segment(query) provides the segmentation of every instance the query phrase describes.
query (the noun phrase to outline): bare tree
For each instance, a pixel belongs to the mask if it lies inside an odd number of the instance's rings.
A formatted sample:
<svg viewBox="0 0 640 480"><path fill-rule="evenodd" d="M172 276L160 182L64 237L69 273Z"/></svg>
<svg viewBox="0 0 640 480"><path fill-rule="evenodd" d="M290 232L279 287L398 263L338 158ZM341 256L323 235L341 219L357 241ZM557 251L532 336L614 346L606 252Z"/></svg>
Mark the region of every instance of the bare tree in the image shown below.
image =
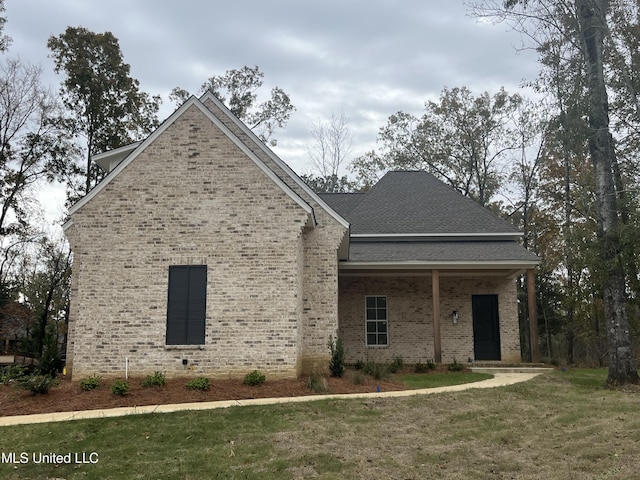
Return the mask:
<svg viewBox="0 0 640 480"><path fill-rule="evenodd" d="M338 117L332 113L330 121L323 121L319 120L312 125L311 133L313 140L313 144L307 149L310 160L314 167L315 173L323 177L339 176L341 172L341 168L352 151L353 138L349 126L349 119L342 111Z"/></svg>

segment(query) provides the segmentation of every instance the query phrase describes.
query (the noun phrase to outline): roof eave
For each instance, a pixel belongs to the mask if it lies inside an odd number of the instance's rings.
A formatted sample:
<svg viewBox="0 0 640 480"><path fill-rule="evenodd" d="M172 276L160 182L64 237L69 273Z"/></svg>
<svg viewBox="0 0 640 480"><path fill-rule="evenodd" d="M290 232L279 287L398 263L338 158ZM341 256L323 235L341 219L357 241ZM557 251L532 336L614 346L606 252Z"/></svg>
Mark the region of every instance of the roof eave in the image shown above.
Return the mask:
<svg viewBox="0 0 640 480"><path fill-rule="evenodd" d="M429 270L435 269L464 270L472 269L501 270L505 269L516 270L535 268L542 261L538 260L525 261L523 260L503 260L499 261L407 261L385 262L371 262L343 261L339 263L339 269L344 270Z"/></svg>
<svg viewBox="0 0 640 480"><path fill-rule="evenodd" d="M488 232L482 233L478 232L468 233L455 233L381 233L351 234L351 239L355 241L430 241L443 241L462 240L466 241L477 240L487 241L494 240L501 240L499 241L511 240L516 241L523 237L523 232Z"/></svg>

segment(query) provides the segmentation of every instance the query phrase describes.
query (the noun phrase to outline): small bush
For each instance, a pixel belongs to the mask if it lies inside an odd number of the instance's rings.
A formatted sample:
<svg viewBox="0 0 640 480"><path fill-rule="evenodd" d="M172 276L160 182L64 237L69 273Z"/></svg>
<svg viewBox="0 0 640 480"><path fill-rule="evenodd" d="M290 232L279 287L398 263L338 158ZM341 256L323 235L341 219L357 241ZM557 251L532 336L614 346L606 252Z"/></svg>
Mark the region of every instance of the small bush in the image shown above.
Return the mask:
<svg viewBox="0 0 640 480"><path fill-rule="evenodd" d="M98 387L99 386L100 376L95 375L84 379L80 381L80 387L82 391L89 391L94 389Z"/></svg>
<svg viewBox="0 0 640 480"><path fill-rule="evenodd" d="M344 350L342 342L340 338L338 338L334 341L330 335L329 339L328 344L331 354L331 359L329 368L332 376L337 377L341 377L344 373L345 369L344 354Z"/></svg>
<svg viewBox="0 0 640 480"><path fill-rule="evenodd" d="M448 371L455 372L459 372L464 370L464 365L460 363L454 358L453 362L448 365Z"/></svg>
<svg viewBox="0 0 640 480"><path fill-rule="evenodd" d="M427 365L420 362L419 362L414 365L414 373L425 373L429 370Z"/></svg>
<svg viewBox="0 0 640 480"><path fill-rule="evenodd" d="M389 374L388 365L371 361L367 361L363 366L362 372L373 377L374 379L379 380L386 378Z"/></svg>
<svg viewBox="0 0 640 480"><path fill-rule="evenodd" d="M353 373L352 377L352 381L354 385L361 385L365 383L365 376L361 371L357 371Z"/></svg>
<svg viewBox="0 0 640 480"><path fill-rule="evenodd" d="M145 388L154 386L161 387L165 385L166 381L165 376L162 372L156 371L152 375L148 375L143 382L142 385Z"/></svg>
<svg viewBox="0 0 640 480"><path fill-rule="evenodd" d="M315 392L320 393L324 393L328 391L328 384L326 379L322 376L318 374L314 373L309 378L307 383L307 387Z"/></svg>
<svg viewBox="0 0 640 480"><path fill-rule="evenodd" d="M210 379L203 377L199 377L189 381L186 385L186 389L193 390L208 391L210 388Z"/></svg>
<svg viewBox="0 0 640 480"><path fill-rule="evenodd" d="M395 373L402 369L404 365L404 363L402 357L398 356L397 356L388 364L387 368L390 373Z"/></svg>
<svg viewBox="0 0 640 480"><path fill-rule="evenodd" d="M266 381L266 376L256 369L246 375L244 378L243 383L247 385L254 386L260 385Z"/></svg>
<svg viewBox="0 0 640 480"><path fill-rule="evenodd" d="M40 394L44 394L48 393L51 387L57 385L58 381L54 378L48 375L29 375L31 376L26 376L19 379L20 385L21 387L30 391L33 395Z"/></svg>
<svg viewBox="0 0 640 480"><path fill-rule="evenodd" d="M354 365L354 368L359 371L363 370L364 366L364 364L363 360L360 359L359 361L358 359Z"/></svg>
<svg viewBox="0 0 640 480"><path fill-rule="evenodd" d="M417 373L425 373L431 370L435 370L436 366L436 364L429 360L426 363L426 364L419 362L414 365L414 372Z"/></svg>
<svg viewBox="0 0 640 480"><path fill-rule="evenodd" d="M4 384L8 384L15 380L18 380L28 375L29 369L28 367L20 365L9 365L4 367L0 368L0 383Z"/></svg>
<svg viewBox="0 0 640 480"><path fill-rule="evenodd" d="M112 384L111 390L114 395L123 396L127 395L129 390L129 386L128 382L121 380L116 380L113 385Z"/></svg>

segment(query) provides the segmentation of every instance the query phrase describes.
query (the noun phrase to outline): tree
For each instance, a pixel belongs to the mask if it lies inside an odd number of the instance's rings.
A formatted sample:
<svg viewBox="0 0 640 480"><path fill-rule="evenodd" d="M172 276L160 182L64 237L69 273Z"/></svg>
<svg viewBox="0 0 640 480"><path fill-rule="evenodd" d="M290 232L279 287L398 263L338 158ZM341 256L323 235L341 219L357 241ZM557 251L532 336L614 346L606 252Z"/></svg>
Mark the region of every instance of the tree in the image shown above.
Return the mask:
<svg viewBox="0 0 640 480"><path fill-rule="evenodd" d="M613 86L611 72L619 72L618 78L624 79L616 85L627 85L626 91L633 105L638 105L637 96L628 75L633 71L626 62L629 56L619 55L621 43L616 43L613 33L610 0L508 0L504 2L487 1L475 6L477 15L487 15L509 22L530 39L541 56L543 70L549 67L544 61L553 48L561 52L558 61L578 67L565 70L572 75L564 78L565 85L581 75L586 81L582 90L587 121L586 141L593 170L599 261L592 270L599 275L595 279L602 295L607 326L609 365L608 384L640 383L632 353L629 320L627 314L627 281L624 262L624 247L621 236L621 214L620 201L626 191L615 149L615 139L612 133L610 94ZM637 13L637 4L624 0L611 1L617 10ZM579 140L584 138L579 130L573 130L573 136Z"/></svg>
<svg viewBox="0 0 640 480"><path fill-rule="evenodd" d="M264 142L276 146L276 141L273 137L274 132L279 128L285 127L295 107L291 104L289 96L279 87L274 87L271 91L268 99L258 104L258 96L257 92L263 84L264 75L257 66L251 67L245 66L239 69L227 70L224 75L213 76L203 83L198 94L210 91L230 109L232 113L246 124L250 129L254 130L259 138ZM190 96L190 92L176 86L168 97L178 105L184 103Z"/></svg>
<svg viewBox="0 0 640 480"><path fill-rule="evenodd" d="M55 119L60 113L60 108L51 92L42 86L40 80L41 68L24 64L18 60L6 60L0 65L0 239L8 246L7 241L8 237L24 237L30 234L28 219L30 200L28 194L41 179L51 181L65 177L68 171L68 156L72 148L69 138Z"/></svg>
<svg viewBox="0 0 640 480"><path fill-rule="evenodd" d="M619 216L613 172L614 166L617 162L615 155L614 142L609 126L609 106L605 75L604 50L608 10L608 0L576 0L575 5L580 27L580 37L584 51L587 76L587 88L589 103L589 124L590 128L589 149L595 172L596 198L601 259L604 266L603 290L605 314L608 330L609 363L608 384L640 383L631 347L630 328L627 315L625 275L621 259L621 243L619 227Z"/></svg>
<svg viewBox="0 0 640 480"><path fill-rule="evenodd" d="M23 341L23 352L40 360L40 368L47 373L51 373L60 367L59 362L59 337L64 333L68 313L71 266L71 253L67 245L54 242L45 237L41 241L37 257L40 263L31 266L25 276L25 283L22 289L25 304L34 314L36 319L34 327Z"/></svg>
<svg viewBox="0 0 640 480"><path fill-rule="evenodd" d="M128 144L145 137L158 125L157 114L160 102L159 96L152 97L139 90L139 82L130 76L130 66L124 63L118 40L111 32L95 33L81 27L68 27L63 34L49 37L47 45L55 64L55 72L64 76L60 91L63 103L70 113L65 119L69 130L86 138L86 154L85 167L77 169L84 175L84 194L88 192L100 179L100 170L90 161L93 155ZM80 188L71 184L77 198Z"/></svg>
<svg viewBox="0 0 640 480"><path fill-rule="evenodd" d="M507 153L518 149L518 135L512 127L511 119L523 99L518 95L509 95L503 88L493 96L486 92L476 97L465 87L450 89L444 88L438 103L430 101L425 104L425 112L420 119L402 111L390 116L387 125L380 130L378 141L383 146L380 153L372 152L355 160L352 167L357 174L361 183L367 185L374 183L373 175L377 176L389 169L412 169L428 171L463 194L472 198L482 205L487 205L500 185L501 179L499 162Z"/></svg>
<svg viewBox="0 0 640 480"><path fill-rule="evenodd" d="M11 38L3 33L5 24L7 20L4 15L0 15L0 51L4 52L8 50L8 48L11 43ZM6 10L4 3L4 0L0 0L0 13L4 13Z"/></svg>
<svg viewBox="0 0 640 480"><path fill-rule="evenodd" d="M313 141L308 150L308 154L313 167L313 173L301 177L315 192L341 193L353 191L356 187L355 183L349 180L346 175L340 175L343 165L352 151L352 136L348 125L349 121L343 112L338 116L332 114L330 121L324 122L319 120L312 125L311 134Z"/></svg>

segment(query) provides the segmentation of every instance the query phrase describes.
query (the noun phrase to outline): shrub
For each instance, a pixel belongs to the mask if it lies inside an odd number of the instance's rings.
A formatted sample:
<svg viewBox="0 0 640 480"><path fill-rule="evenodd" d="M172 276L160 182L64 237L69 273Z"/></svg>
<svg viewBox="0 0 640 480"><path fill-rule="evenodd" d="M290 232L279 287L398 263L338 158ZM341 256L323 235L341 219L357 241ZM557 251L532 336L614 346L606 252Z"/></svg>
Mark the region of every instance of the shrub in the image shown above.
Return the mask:
<svg viewBox="0 0 640 480"><path fill-rule="evenodd" d="M322 376L320 374L314 373L309 378L307 383L307 387L315 392L320 393L324 393L328 391L328 387L327 380Z"/></svg>
<svg viewBox="0 0 640 480"><path fill-rule="evenodd" d="M18 380L28 375L29 369L28 367L20 365L9 365L4 367L0 368L0 383L5 384L9 384L14 380Z"/></svg>
<svg viewBox="0 0 640 480"><path fill-rule="evenodd" d="M358 359L354 365L354 368L359 371L364 369L364 364L363 360L359 359L359 361Z"/></svg>
<svg viewBox="0 0 640 480"><path fill-rule="evenodd" d="M256 369L246 375L244 378L243 383L247 385L254 386L260 385L266 381L266 376Z"/></svg>
<svg viewBox="0 0 640 480"><path fill-rule="evenodd" d="M429 360L424 364L420 362L416 363L414 367L414 372L417 373L425 373L430 370L435 370L436 366L435 363L430 360Z"/></svg>
<svg viewBox="0 0 640 480"><path fill-rule="evenodd" d="M98 387L99 386L100 376L95 375L84 379L80 381L80 387L82 391L89 391L94 389Z"/></svg>
<svg viewBox="0 0 640 480"><path fill-rule="evenodd" d="M112 386L111 389L112 393L119 396L123 396L127 395L129 390L129 386L128 382L121 380L116 380Z"/></svg>
<svg viewBox="0 0 640 480"><path fill-rule="evenodd" d="M342 342L340 338L336 338L335 343L331 335L329 338L328 344L331 354L331 359L329 367L332 376L337 377L341 377L344 373L345 369L344 356L344 350Z"/></svg>
<svg viewBox="0 0 640 480"><path fill-rule="evenodd" d="M362 372L366 374L372 376L375 380L380 380L387 377L389 373L388 366L384 364L376 362L371 361L367 361L363 366Z"/></svg>
<svg viewBox="0 0 640 480"><path fill-rule="evenodd" d="M455 372L459 372L465 369L464 365L460 363L454 358L453 362L448 365L448 371Z"/></svg>
<svg viewBox="0 0 640 480"><path fill-rule="evenodd" d="M420 362L419 362L414 365L414 372L417 373L425 373L429 370L427 365Z"/></svg>
<svg viewBox="0 0 640 480"><path fill-rule="evenodd" d="M53 377L49 375L32 375L23 377L19 380L21 387L26 389L30 391L33 395L40 394L44 394L48 393L51 387L57 385L58 381Z"/></svg>
<svg viewBox="0 0 640 480"><path fill-rule="evenodd" d="M387 368L390 373L395 373L402 369L404 365L404 363L402 357L398 356L397 356L388 364Z"/></svg>
<svg viewBox="0 0 640 480"><path fill-rule="evenodd" d="M143 382L142 385L145 388L153 386L161 387L165 385L166 381L165 376L162 372L156 371L152 375L148 375Z"/></svg>
<svg viewBox="0 0 640 480"><path fill-rule="evenodd" d="M360 371L357 371L353 373L352 377L352 381L354 385L361 385L365 383L365 378L364 374Z"/></svg>
<svg viewBox="0 0 640 480"><path fill-rule="evenodd" d="M208 391L210 388L210 379L203 377L199 377L189 381L186 385L186 389L193 390Z"/></svg>

